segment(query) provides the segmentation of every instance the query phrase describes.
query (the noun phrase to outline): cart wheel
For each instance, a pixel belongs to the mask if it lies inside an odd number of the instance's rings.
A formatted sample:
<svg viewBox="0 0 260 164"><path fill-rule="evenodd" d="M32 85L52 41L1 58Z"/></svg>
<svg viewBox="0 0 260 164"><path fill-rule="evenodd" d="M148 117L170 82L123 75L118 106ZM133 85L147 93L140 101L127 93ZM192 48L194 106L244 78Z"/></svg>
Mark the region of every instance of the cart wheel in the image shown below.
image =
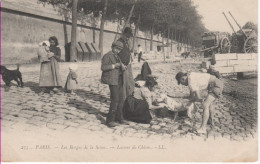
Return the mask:
<svg viewBox="0 0 260 164"><path fill-rule="evenodd" d="M257 53L258 51L258 41L257 37L250 37L246 39L244 45L244 52L247 53Z"/></svg>
<svg viewBox="0 0 260 164"><path fill-rule="evenodd" d="M229 39L226 37L224 37L221 41L220 45L220 49L221 53L230 53L231 45Z"/></svg>

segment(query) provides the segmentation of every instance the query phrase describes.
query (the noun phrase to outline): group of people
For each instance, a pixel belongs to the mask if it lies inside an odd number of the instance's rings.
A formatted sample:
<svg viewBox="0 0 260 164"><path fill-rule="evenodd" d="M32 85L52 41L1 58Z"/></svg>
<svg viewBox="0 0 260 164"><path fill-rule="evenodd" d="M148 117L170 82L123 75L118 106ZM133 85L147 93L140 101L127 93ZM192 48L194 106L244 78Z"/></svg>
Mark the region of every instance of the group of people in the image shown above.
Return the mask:
<svg viewBox="0 0 260 164"><path fill-rule="evenodd" d="M166 95L158 96L158 92L155 90L159 90L156 76L153 76L150 68L147 62L144 63L141 74L135 80L133 79L131 63L132 61L130 50L128 43L129 38L133 36L130 28L126 27L123 32L121 38L114 42L111 47L112 50L104 55L102 59L102 66L101 64L102 75L101 79L102 83L109 85L111 100L109 111L106 121L107 126L112 127L117 126L120 124L128 124L127 120L142 123L149 123L152 119L151 110L167 107L171 110L175 110L175 108L186 108L188 116L191 117L191 113L194 108L189 108L175 101ZM206 128L208 121L213 124L214 103L222 94L223 88L223 84L222 80L210 73L196 72L185 73L179 72L175 77L178 83L189 87L191 95L190 103L201 102L204 109L202 123L200 127L197 131L199 133L206 133ZM207 98L203 98L199 92L206 89L208 92Z"/></svg>
<svg viewBox="0 0 260 164"><path fill-rule="evenodd" d="M109 86L111 102L106 120L106 125L109 127L114 127L121 124L128 125L128 121L132 121L140 123L150 123L153 116L151 113L152 110L166 107L170 110L176 111L176 108L183 108L187 109L187 114L190 118L193 109L178 102L164 94L162 95L158 94L160 89L157 82L158 77L153 75L148 63L145 61L142 67L141 74L134 79L132 72L132 58L130 48L128 43L133 34L131 28L126 27L118 40L112 43L111 50L103 56L101 66L102 73L101 82ZM203 108L203 117L201 127L196 131L199 133L206 133L206 127L208 122L213 123L214 102L222 95L223 87L223 83L219 76L214 76L214 74L198 72L193 72L187 73L179 72L175 77L178 83L189 87L190 91L190 103L202 102ZM61 56L61 52L57 38L54 36L49 38L49 41L45 41L41 43L38 53L39 59L41 63L40 78L39 86L46 89L49 92L55 92L55 88L61 88L62 84L60 70L58 62ZM69 67L69 71L65 87L66 90L73 94L78 85L76 70L78 65L71 63ZM208 90L208 94L206 98L201 97L200 90ZM141 48L140 51L142 53Z"/></svg>

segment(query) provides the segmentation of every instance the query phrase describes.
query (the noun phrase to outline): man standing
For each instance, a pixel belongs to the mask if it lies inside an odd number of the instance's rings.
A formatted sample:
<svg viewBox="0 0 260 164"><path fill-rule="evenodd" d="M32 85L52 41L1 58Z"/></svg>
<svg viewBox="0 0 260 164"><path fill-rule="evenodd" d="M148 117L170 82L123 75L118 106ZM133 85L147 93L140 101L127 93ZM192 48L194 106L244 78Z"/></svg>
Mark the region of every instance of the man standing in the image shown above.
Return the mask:
<svg viewBox="0 0 260 164"><path fill-rule="evenodd" d="M123 43L123 48L119 53L118 55L125 68L125 70L123 74L123 79L124 87L123 85L126 95L122 98L125 100L127 96L131 95L133 93L134 89L135 82L134 81L132 72L132 68L131 64L132 62L131 53L129 45L129 40L132 36L133 38L132 30L130 27L126 27L123 32L121 37L116 41Z"/></svg>
<svg viewBox="0 0 260 164"><path fill-rule="evenodd" d="M138 61L139 63L142 57L143 51L143 50L140 44L138 44L138 50L137 48L138 57Z"/></svg>

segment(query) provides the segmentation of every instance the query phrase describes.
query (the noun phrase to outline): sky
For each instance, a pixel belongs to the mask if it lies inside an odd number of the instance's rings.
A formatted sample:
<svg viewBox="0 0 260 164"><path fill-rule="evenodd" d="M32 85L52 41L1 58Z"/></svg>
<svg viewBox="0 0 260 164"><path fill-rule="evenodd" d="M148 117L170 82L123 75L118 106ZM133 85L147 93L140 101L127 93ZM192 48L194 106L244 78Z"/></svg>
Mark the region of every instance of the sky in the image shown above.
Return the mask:
<svg viewBox="0 0 260 164"><path fill-rule="evenodd" d="M211 31L220 31L232 33L232 30L227 21L222 13L224 11L226 15L236 31L239 29L239 28L233 20L229 14L228 11L230 11L233 16L240 25L243 26L247 21L251 21L257 24L258 22L258 1L256 0L192 0L195 6L196 5L197 6L197 10L199 14L203 17L202 20L206 28Z"/></svg>

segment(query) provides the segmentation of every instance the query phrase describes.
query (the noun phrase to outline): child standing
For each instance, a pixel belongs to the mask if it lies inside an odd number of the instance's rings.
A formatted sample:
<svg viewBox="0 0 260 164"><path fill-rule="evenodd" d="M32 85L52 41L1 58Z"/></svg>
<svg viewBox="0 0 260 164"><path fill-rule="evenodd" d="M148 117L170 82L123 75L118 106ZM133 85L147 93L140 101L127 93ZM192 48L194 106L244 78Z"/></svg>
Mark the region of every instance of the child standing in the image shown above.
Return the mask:
<svg viewBox="0 0 260 164"><path fill-rule="evenodd" d="M77 84L78 84L76 71L77 69L77 65L75 64L70 64L69 67L69 73L67 77L67 80L65 86L65 90L69 92L74 95L74 93L75 95L74 90L77 89Z"/></svg>

